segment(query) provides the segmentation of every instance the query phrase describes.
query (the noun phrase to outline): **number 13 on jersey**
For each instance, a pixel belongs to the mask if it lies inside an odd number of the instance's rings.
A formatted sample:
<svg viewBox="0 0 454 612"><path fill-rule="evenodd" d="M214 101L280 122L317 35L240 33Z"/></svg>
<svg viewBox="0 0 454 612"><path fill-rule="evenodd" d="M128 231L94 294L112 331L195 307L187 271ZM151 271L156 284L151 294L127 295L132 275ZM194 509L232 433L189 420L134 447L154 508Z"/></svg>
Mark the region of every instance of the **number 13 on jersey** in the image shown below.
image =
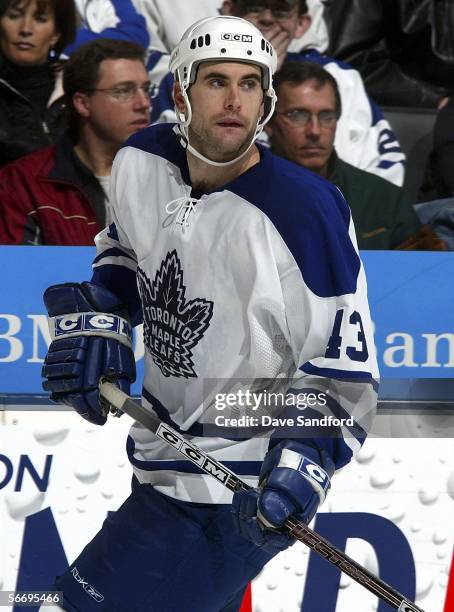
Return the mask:
<svg viewBox="0 0 454 612"><path fill-rule="evenodd" d="M354 310L349 317L347 327L344 326L343 335L347 334L345 350L346 355L353 361L360 362L366 362L369 356L364 329L360 313ZM340 359L342 347L344 337L341 333L342 326L345 315L344 309L339 309L336 314L332 333L326 350L325 357L331 359ZM352 341L355 345L349 345Z"/></svg>

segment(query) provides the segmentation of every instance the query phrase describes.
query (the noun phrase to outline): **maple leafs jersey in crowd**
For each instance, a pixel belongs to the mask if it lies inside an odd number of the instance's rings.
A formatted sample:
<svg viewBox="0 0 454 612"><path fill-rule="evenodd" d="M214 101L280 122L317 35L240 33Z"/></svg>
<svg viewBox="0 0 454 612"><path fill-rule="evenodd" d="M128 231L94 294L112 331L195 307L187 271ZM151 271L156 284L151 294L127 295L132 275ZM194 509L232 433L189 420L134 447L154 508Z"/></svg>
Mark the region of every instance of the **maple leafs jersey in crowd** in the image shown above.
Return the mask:
<svg viewBox="0 0 454 612"><path fill-rule="evenodd" d="M145 368L142 403L254 486L265 454L284 430L253 430L249 438L234 436L220 426L212 436L206 427L223 411L216 408L214 399L248 381L269 381L289 396L309 391L327 393L325 404L297 412L354 418L354 427L344 426L339 436L309 435L300 428L286 429L284 437L305 438L305 442L328 450L337 468L346 464L363 441L376 405L377 369L364 272L358 253L348 206L339 190L319 176L271 154L268 149L260 148L260 162L223 187L207 194L196 193L191 186L185 152L171 124L160 124L133 135L114 159L111 199L115 222L98 235L93 281L109 288L128 303L133 325L144 320ZM160 440L137 423L132 427L126 447L138 481L152 483L160 492L182 500L207 503L229 503L232 494ZM243 408L241 414L254 415L251 407Z"/></svg>

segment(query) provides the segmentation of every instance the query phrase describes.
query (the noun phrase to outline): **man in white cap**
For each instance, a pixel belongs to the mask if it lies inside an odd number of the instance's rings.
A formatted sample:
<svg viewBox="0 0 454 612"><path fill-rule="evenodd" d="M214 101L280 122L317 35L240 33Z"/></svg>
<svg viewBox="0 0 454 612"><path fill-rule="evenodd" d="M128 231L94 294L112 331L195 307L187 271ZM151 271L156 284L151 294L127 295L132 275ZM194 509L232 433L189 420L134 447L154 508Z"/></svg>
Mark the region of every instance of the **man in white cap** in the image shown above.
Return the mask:
<svg viewBox="0 0 454 612"><path fill-rule="evenodd" d="M129 139L114 161L111 196L114 222L97 236L97 251L91 283L55 285L45 292L45 301L55 334L43 367L44 385L53 399L70 405L91 423L104 424L107 418L99 402L98 380L107 375L126 392L135 376L129 326L144 322L145 367L142 406L238 474L253 488L233 494L136 422L132 427L126 448L134 470L133 492L54 585L64 593L64 610L237 612L246 586L273 556L293 543L279 528L290 515L309 523L328 492L333 471L347 464L363 442L375 406L377 370L363 267L359 258L348 206L339 191L319 176L275 156L254 143L272 113L276 101L271 79L277 63L274 48L251 23L236 17L214 17L195 23L185 34L172 55L170 67L175 76L174 96L178 124L154 126ZM274 429L227 427L224 397L241 390L233 412L251 417L258 405L241 401L259 387L262 400L270 390L285 400L277 408L284 421ZM303 407L311 422L326 416L349 417L353 428L293 427ZM102 331L74 328L67 322L85 312L98 313L104 323Z"/></svg>

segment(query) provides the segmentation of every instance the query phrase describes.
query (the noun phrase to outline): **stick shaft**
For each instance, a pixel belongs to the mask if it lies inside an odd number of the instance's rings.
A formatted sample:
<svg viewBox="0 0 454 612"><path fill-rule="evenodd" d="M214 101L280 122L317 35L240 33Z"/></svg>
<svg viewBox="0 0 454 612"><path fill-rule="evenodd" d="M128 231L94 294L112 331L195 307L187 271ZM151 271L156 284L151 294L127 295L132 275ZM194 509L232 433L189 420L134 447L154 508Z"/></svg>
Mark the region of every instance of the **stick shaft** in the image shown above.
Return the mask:
<svg viewBox="0 0 454 612"><path fill-rule="evenodd" d="M177 431L161 421L151 413L124 393L111 383L100 381L100 393L103 399L107 401L110 406L127 414L140 423L179 452L188 460L194 463L204 472L208 474L232 491L247 490L251 488L235 474L195 445L189 442ZM290 517L284 524L284 528L296 539L300 541L375 595L400 612L425 612L392 587L373 574L306 525Z"/></svg>

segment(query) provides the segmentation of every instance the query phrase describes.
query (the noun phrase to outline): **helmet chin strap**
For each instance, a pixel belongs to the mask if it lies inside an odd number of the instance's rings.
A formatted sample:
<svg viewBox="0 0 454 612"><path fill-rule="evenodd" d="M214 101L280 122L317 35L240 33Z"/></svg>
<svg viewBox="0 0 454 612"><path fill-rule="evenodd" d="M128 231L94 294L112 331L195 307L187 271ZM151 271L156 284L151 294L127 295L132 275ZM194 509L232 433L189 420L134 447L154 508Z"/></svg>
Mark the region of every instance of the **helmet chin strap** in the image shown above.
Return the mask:
<svg viewBox="0 0 454 612"><path fill-rule="evenodd" d="M178 123L176 127L176 131L180 137L180 142L184 148L197 158L210 165L217 167L224 167L229 166L237 162L245 156L254 144L259 135L262 133L264 127L273 114L276 100L276 94L271 99L271 107L265 119L261 122L261 116L257 121L257 126L249 144L245 150L238 156L231 160L224 162L218 162L206 157L191 145L189 141L189 135L188 128L192 118L192 109L187 92L187 85L181 88L181 92L187 109L187 117L181 112L176 109Z"/></svg>
<svg viewBox="0 0 454 612"><path fill-rule="evenodd" d="M232 165L244 157L249 151L253 145L256 139L263 129L263 125L259 127L260 117L257 122L257 126L255 131L248 146L240 155L229 161L223 162L217 162L206 157L191 145L189 141L189 134L187 134L187 130L182 129L181 125L177 125L177 131L180 136L180 142L184 148L197 158L210 165L218 167L223 167Z"/></svg>

